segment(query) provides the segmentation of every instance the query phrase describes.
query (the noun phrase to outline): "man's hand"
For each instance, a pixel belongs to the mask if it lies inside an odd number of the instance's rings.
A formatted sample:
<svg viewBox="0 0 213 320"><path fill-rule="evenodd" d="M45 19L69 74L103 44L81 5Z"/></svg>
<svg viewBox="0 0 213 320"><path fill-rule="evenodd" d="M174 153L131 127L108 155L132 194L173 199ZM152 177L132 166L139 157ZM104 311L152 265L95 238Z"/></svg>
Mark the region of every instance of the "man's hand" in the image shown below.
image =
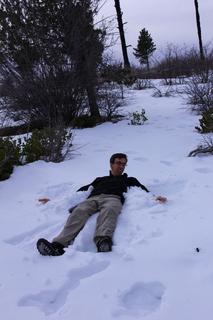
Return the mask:
<svg viewBox="0 0 213 320"><path fill-rule="evenodd" d="M158 201L166 202L167 200L167 198L165 197L158 196L158 198L157 196L155 200Z"/></svg>
<svg viewBox="0 0 213 320"><path fill-rule="evenodd" d="M44 198L40 199L38 199L38 201L45 204L46 203L49 201L50 201L50 199Z"/></svg>

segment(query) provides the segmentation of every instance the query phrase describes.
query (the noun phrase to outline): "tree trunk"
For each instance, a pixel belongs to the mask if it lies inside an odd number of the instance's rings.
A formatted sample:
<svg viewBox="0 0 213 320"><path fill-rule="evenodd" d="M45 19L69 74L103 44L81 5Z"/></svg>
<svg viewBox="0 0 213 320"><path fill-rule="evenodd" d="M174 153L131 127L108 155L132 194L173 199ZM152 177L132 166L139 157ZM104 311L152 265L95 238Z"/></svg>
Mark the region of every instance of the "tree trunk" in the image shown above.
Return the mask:
<svg viewBox="0 0 213 320"><path fill-rule="evenodd" d="M201 29L200 18L198 5L198 1L196 0L194 0L196 15L197 30L198 34L199 44L200 52L200 56L201 60L204 60L204 54L203 52L202 37Z"/></svg>
<svg viewBox="0 0 213 320"><path fill-rule="evenodd" d="M101 117L100 114L98 104L97 105L96 93L94 89L93 83L91 82L89 82L86 87L87 95L89 103L90 111L91 116L96 118L97 119Z"/></svg>
<svg viewBox="0 0 213 320"><path fill-rule="evenodd" d="M128 70L130 70L130 65L127 52L127 48L125 38L122 19L122 14L120 6L120 2L119 0L115 0L115 6L117 14L118 25L120 36L122 48L123 57L124 61L124 68Z"/></svg>

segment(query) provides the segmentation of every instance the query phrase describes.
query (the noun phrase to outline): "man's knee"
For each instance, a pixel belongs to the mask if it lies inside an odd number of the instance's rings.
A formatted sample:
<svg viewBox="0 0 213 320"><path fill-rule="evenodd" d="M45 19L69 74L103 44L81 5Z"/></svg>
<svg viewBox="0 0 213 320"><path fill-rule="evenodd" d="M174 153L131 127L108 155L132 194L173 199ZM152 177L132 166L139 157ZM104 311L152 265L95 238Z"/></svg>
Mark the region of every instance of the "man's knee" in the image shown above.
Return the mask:
<svg viewBox="0 0 213 320"><path fill-rule="evenodd" d="M117 215L121 212L122 206L121 202L119 200L115 201L116 200L106 203L105 210L113 213L116 215Z"/></svg>

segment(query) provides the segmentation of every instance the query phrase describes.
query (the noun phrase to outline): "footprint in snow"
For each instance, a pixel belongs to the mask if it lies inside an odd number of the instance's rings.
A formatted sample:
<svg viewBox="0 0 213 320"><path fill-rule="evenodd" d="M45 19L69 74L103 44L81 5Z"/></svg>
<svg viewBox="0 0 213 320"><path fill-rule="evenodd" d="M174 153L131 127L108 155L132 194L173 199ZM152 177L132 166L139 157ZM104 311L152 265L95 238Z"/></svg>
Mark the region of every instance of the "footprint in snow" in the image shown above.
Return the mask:
<svg viewBox="0 0 213 320"><path fill-rule="evenodd" d="M196 171L200 173L209 173L213 172L213 170L205 167L201 168L194 169L194 171Z"/></svg>
<svg viewBox="0 0 213 320"><path fill-rule="evenodd" d="M138 158L134 158L134 160L142 162L148 162L149 160L149 158L137 157Z"/></svg>
<svg viewBox="0 0 213 320"><path fill-rule="evenodd" d="M20 307L24 307L33 306L39 308L47 316L56 312L66 303L67 297L71 291L75 290L80 284L82 279L85 279L101 272L107 268L111 262L106 260L75 269L74 269L67 274L68 280L63 283L61 287L56 290L44 290L36 294L31 294L27 295L19 300L18 305Z"/></svg>
<svg viewBox="0 0 213 320"><path fill-rule="evenodd" d="M5 243L12 245L20 245L28 247L28 245L33 243L33 249L35 246L35 241L37 241L39 234L42 235L45 231L47 234L47 230L51 230L53 234L55 232L57 232L54 230L60 230L62 223L61 221L50 221L44 223L39 226L35 227L35 228L20 234L4 240Z"/></svg>
<svg viewBox="0 0 213 320"><path fill-rule="evenodd" d="M164 293L166 289L162 283L155 281L151 282L146 283L142 282L138 282L133 285L130 289L122 293L119 298L120 302L120 308L116 311L112 313L119 315L131 315L139 318L144 317L150 314L159 310L162 302L162 298Z"/></svg>
<svg viewBox="0 0 213 320"><path fill-rule="evenodd" d="M163 160L159 161L165 165L170 166L174 166L174 163L170 161L166 161Z"/></svg>

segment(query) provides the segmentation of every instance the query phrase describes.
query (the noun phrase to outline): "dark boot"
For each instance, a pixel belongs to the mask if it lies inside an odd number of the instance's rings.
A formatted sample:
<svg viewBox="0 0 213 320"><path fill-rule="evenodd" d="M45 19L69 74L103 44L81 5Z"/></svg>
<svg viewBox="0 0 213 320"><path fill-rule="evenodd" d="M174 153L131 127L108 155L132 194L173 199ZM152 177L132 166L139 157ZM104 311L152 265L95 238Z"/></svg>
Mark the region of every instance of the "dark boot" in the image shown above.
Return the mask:
<svg viewBox="0 0 213 320"><path fill-rule="evenodd" d="M98 252L108 252L112 250L112 243L113 245L111 238L107 236L106 236L104 237L103 237L98 241L97 246Z"/></svg>
<svg viewBox="0 0 213 320"><path fill-rule="evenodd" d="M42 238L38 240L37 244L37 248L40 254L44 255L55 256L59 256L64 254L66 252L62 249L64 249L64 246L61 244L57 242L50 243L50 242L45 239Z"/></svg>

